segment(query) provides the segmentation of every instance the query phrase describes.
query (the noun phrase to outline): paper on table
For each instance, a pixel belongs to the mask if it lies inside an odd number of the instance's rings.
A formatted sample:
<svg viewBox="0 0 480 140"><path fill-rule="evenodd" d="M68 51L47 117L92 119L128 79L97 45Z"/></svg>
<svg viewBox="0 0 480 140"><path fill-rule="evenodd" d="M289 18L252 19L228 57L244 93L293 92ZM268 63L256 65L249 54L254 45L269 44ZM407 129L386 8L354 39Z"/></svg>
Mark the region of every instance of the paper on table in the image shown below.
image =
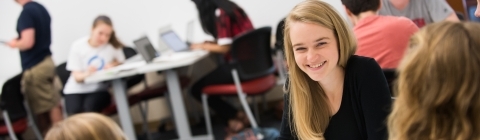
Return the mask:
<svg viewBox="0 0 480 140"><path fill-rule="evenodd" d="M8 42L3 40L0 40L0 44L4 45L8 45Z"/></svg>
<svg viewBox="0 0 480 140"><path fill-rule="evenodd" d="M122 71L126 71L134 69L140 67L147 64L146 63L145 61L139 61L135 62L125 63L110 69L107 69L99 71L96 72L95 75L105 75L116 74Z"/></svg>
<svg viewBox="0 0 480 140"><path fill-rule="evenodd" d="M208 53L208 51L202 50L191 50L193 51L177 52L165 55L161 55L161 56L154 59L153 61L156 62L175 61L180 61L180 60L189 58L194 57L201 55L205 54L203 53Z"/></svg>

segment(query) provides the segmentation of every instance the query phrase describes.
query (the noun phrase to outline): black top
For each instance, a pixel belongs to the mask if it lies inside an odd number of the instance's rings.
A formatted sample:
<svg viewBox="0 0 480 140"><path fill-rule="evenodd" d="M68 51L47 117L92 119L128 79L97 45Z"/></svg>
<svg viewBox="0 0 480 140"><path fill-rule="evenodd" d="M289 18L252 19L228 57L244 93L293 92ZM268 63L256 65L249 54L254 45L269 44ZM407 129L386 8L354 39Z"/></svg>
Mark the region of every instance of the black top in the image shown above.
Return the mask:
<svg viewBox="0 0 480 140"><path fill-rule="evenodd" d="M337 113L333 115L325 132L324 135L327 140L352 140L356 139L363 140L378 140L387 139L386 119L389 113L391 103L391 99L387 83L381 69L374 59L355 55L350 57L345 68L345 74L343 95L340 108ZM279 140L299 139L297 137L292 135L288 118L290 116L288 113L290 108L289 103L289 96L285 95L285 106Z"/></svg>
<svg viewBox="0 0 480 140"><path fill-rule="evenodd" d="M28 2L24 6L17 23L17 31L19 35L19 40L21 37L21 32L26 29L30 28L34 28L35 32L35 42L31 49L23 51L20 51L20 55L22 64L22 69L25 70L30 68L36 65L42 61L45 57L51 55L51 52L49 48L51 43L51 19L49 14L47 10L43 6L36 2Z"/></svg>

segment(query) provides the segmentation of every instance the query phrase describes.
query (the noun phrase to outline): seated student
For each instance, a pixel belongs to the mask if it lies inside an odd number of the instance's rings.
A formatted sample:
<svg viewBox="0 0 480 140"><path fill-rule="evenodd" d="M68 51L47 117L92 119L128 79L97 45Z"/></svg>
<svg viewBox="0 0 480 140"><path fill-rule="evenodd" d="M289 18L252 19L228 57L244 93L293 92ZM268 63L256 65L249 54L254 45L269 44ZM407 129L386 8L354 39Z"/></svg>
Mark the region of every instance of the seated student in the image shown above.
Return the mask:
<svg viewBox="0 0 480 140"><path fill-rule="evenodd" d="M66 110L69 115L84 112L99 112L104 108L110 104L110 95L106 85L102 83L83 83L85 78L99 70L111 68L121 63L126 59L121 48L123 44L119 42L115 35L110 17L104 16L98 16L94 21L92 30L90 36L82 38L74 42L71 48L67 64L67 70L72 71L71 75L66 84L64 90L65 96Z"/></svg>
<svg viewBox="0 0 480 140"><path fill-rule="evenodd" d="M448 3L444 0L382 0L382 5L380 11L379 9L379 14L382 15L401 16L406 17L410 19L420 28L428 24L432 23L446 20L451 21L459 21L458 17L457 17L455 12Z"/></svg>
<svg viewBox="0 0 480 140"><path fill-rule="evenodd" d="M228 54L230 50L230 46L234 37L240 34L253 29L253 26L245 12L239 6L232 2L227 0L192 0L196 5L204 32L214 37L216 42L209 42L198 44L192 44L192 49L202 49L225 56L225 61L228 61ZM222 119L229 120L230 130L236 132L242 130L244 125L248 125L248 120L244 113L237 112L237 109L217 96L212 96L208 98L209 105ZM226 83L233 83L233 79L231 73L231 68L225 63L220 63L217 68L196 82L192 87L190 91L193 96L199 101L201 100L202 89L207 86L210 85ZM243 123L245 124L238 124Z"/></svg>
<svg viewBox="0 0 480 140"><path fill-rule="evenodd" d="M342 0L343 6L344 4L348 16L354 26L353 30L358 41L358 49L356 54L362 56L371 57L375 59L383 69L393 69L397 67L406 50L409 39L418 29L418 28L412 21L405 17L383 16L378 15L377 12L380 8L381 4L381 0Z"/></svg>
<svg viewBox="0 0 480 140"><path fill-rule="evenodd" d="M289 79L286 86L287 93L285 97L285 109L281 127L280 140L299 139L303 140L326 139L331 140L370 139L375 140L387 138L387 131L384 124L391 104L391 99L387 83L381 69L374 59L355 55L356 41L349 27L339 14L332 6L320 0L306 0L295 6L286 18L284 34L286 59L289 67Z"/></svg>
<svg viewBox="0 0 480 140"><path fill-rule="evenodd" d="M397 97L393 106L393 110L388 119L388 127L391 140L469 140L480 139L480 95L480 40L478 36L480 33L480 24L476 23L442 22L426 26L413 36L411 41L409 50L399 66L398 73Z"/></svg>
<svg viewBox="0 0 480 140"><path fill-rule="evenodd" d="M114 121L107 117L103 115L95 113L81 113L72 116L56 124L50 129L46 135L45 140L125 140L127 139L125 135L121 129Z"/></svg>

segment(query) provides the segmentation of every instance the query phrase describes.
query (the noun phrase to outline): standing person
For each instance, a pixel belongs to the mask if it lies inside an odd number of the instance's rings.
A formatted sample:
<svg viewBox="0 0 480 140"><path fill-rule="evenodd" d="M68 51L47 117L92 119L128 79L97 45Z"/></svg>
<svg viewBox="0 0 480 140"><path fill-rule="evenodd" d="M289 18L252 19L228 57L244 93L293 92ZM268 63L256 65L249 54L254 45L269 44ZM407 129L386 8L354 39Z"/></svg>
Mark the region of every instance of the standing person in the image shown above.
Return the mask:
<svg viewBox="0 0 480 140"><path fill-rule="evenodd" d="M21 59L23 76L22 77L22 91L31 107L33 112L36 116L40 130L45 131L48 129L50 124L60 121L62 119L61 110L59 107L60 94L54 89L55 66L51 56L52 54L50 50L51 38L51 19L49 14L45 7L38 3L30 0L16 0L17 3L24 7L18 19L17 26L18 37L10 41L8 44L11 48L15 48L20 50L20 55Z"/></svg>
<svg viewBox="0 0 480 140"><path fill-rule="evenodd" d="M445 0L382 0L382 6L379 12L380 15L403 16L408 18L412 20L420 28L428 24L432 23L446 20L453 21L459 21L458 17L457 17L455 12Z"/></svg>
<svg viewBox="0 0 480 140"><path fill-rule="evenodd" d="M393 110L388 119L388 127L391 140L476 140L480 139L480 98L480 40L478 36L480 33L480 24L471 22L442 22L432 24L426 26L413 36L410 44L409 50L399 66L398 73L397 97L393 106Z"/></svg>
<svg viewBox="0 0 480 140"><path fill-rule="evenodd" d="M123 45L117 38L113 29L113 25L111 20L109 17L101 15L94 20L90 36L81 38L74 42L71 48L67 62L66 69L72 72L64 88L66 108L68 114L71 115L84 112L99 112L110 104L111 97L106 84L102 83L84 83L85 78L99 70L113 68L126 60L122 50Z"/></svg>
<svg viewBox="0 0 480 140"><path fill-rule="evenodd" d="M285 96L284 112L279 140L289 140L293 139L310 140L326 139L330 140L380 140L388 138L385 123L391 102L390 94L386 80L381 69L374 59L355 55L356 45L356 40L348 25L333 7L327 3L320 0L306 0L294 7L285 20L284 38L286 59L289 67L289 79L286 86L287 92Z"/></svg>
<svg viewBox="0 0 480 140"><path fill-rule="evenodd" d="M382 69L395 69L403 56L408 44L410 37L419 29L412 21L405 17L383 16L377 14L381 4L381 0L342 0L342 2L345 7L347 15L354 26L353 30L358 41L358 49L356 53L358 55L374 58L379 64Z"/></svg>
<svg viewBox="0 0 480 140"><path fill-rule="evenodd" d="M209 42L198 44L192 44L192 49L202 49L207 51L225 56L223 61L228 61L228 55L233 38L240 34L253 29L253 25L244 10L234 3L228 0L193 0L197 8L201 21L201 25L205 33L209 34L215 38L215 42ZM217 96L212 96L208 98L209 106L223 119L228 120L231 131L238 132L243 128L243 125L248 125L248 120L245 114L237 111L234 107ZM231 68L225 63L220 63L217 68L202 78L193 85L190 91L193 96L199 101L201 100L202 89L209 85L227 83L233 83L233 79L231 75Z"/></svg>

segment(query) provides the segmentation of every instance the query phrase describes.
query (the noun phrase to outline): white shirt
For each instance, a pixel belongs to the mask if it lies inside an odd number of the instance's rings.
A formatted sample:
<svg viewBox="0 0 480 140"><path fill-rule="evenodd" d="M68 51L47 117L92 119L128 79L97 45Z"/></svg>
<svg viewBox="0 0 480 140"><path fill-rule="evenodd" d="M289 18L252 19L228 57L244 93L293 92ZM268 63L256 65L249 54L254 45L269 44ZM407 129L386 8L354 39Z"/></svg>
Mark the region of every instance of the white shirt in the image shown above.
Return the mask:
<svg viewBox="0 0 480 140"><path fill-rule="evenodd" d="M70 71L86 71L90 65L97 67L99 71L104 68L108 64L115 60L120 63L125 62L125 57L122 49L115 49L111 44L107 44L97 47L92 47L88 42L89 38L88 36L77 40L74 42L70 50L69 57L67 61L66 69ZM98 91L107 90L107 85L100 83L91 83L87 84L83 83L78 83L71 74L63 90L65 94L81 94L90 93Z"/></svg>

